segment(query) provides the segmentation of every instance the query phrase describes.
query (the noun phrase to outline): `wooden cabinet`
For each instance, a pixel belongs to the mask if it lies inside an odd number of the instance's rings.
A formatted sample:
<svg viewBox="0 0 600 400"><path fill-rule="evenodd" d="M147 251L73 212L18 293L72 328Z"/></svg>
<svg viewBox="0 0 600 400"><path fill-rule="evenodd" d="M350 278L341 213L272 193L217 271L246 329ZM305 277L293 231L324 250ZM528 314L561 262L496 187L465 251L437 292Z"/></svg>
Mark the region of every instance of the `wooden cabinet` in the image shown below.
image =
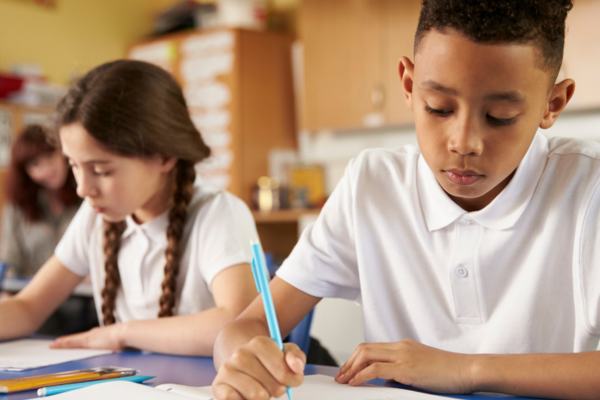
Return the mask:
<svg viewBox="0 0 600 400"><path fill-rule="evenodd" d="M323 129L339 129L404 124L412 123L412 114L405 105L398 77L398 60L403 54L412 57L413 39L421 3L417 0L303 0L300 9L300 34L304 49L304 128L313 131Z"/></svg>
<svg viewBox="0 0 600 400"><path fill-rule="evenodd" d="M571 78L576 81L576 89L573 97L568 106L567 110L588 109L598 109L600 105L600 59L600 29L598 29L598 21L600 17L600 0L581 0L576 2L567 19L567 30L563 66L558 79Z"/></svg>
<svg viewBox="0 0 600 400"><path fill-rule="evenodd" d="M212 158L198 165L198 171L207 181L215 186L228 190L244 200L250 206L252 202L252 189L260 176L268 174L268 153L271 148L296 149L296 142L291 63L291 37L279 34L238 29L217 29L206 31L198 31L161 37L133 45L129 52L129 57L155 63L172 73L182 86L191 116L213 153Z"/></svg>

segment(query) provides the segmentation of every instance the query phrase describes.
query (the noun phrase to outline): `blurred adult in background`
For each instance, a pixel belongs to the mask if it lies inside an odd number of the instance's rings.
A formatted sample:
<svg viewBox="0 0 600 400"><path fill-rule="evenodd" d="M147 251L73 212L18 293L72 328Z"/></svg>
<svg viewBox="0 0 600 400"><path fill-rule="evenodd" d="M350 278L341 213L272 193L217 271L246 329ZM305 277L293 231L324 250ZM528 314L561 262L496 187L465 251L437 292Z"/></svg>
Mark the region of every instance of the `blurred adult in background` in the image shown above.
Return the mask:
<svg viewBox="0 0 600 400"><path fill-rule="evenodd" d="M61 151L48 143L43 127L38 125L30 125L17 137L12 149L11 160L6 180L6 201L3 212L0 248L0 260L9 264L8 276L29 276L34 274L54 252L56 246L79 207L81 200L77 195L74 177Z"/></svg>

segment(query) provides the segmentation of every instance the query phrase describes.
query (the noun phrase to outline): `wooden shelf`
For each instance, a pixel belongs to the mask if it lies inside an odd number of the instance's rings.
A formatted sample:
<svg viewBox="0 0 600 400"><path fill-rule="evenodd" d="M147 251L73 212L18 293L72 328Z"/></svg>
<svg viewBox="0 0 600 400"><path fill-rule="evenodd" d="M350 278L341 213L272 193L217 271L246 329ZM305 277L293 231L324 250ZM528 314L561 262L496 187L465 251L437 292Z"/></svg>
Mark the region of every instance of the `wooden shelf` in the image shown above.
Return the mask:
<svg viewBox="0 0 600 400"><path fill-rule="evenodd" d="M297 222L300 217L306 215L318 215L321 209L291 209L289 210L278 210L269 212L253 211L253 216L257 224L266 223L293 223Z"/></svg>

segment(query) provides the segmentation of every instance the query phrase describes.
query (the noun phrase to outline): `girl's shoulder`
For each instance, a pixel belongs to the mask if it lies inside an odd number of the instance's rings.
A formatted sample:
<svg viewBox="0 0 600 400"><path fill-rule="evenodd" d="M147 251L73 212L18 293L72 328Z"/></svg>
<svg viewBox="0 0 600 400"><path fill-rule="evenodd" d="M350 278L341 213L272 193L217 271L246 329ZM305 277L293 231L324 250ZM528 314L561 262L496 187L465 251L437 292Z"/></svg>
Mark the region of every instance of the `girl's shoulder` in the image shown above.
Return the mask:
<svg viewBox="0 0 600 400"><path fill-rule="evenodd" d="M188 207L188 216L195 219L200 218L200 219L213 218L217 219L232 215L236 215L241 213L251 215L249 208L242 200L233 194L223 189L219 189L203 183L197 180L194 186L194 195Z"/></svg>

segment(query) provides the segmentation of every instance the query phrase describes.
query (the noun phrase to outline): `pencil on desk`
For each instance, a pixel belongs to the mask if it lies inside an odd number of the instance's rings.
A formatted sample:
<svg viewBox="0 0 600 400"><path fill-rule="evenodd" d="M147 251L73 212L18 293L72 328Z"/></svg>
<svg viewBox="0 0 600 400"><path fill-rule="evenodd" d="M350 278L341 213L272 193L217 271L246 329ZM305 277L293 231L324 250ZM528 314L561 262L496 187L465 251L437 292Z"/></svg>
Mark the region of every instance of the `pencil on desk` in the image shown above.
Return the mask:
<svg viewBox="0 0 600 400"><path fill-rule="evenodd" d="M87 387L92 385L109 382L120 381L128 381L137 383L141 383L147 380L153 379L155 376L138 375L133 376L127 376L122 378L93 381L71 384L40 388L37 392L38 396L41 397L49 396Z"/></svg>
<svg viewBox="0 0 600 400"><path fill-rule="evenodd" d="M99 367L87 369L79 370L21 378L11 379L0 381L0 393L11 393L36 389L44 387L54 386L89 381L111 379L127 376L131 376L136 374L136 370L127 368L111 367Z"/></svg>

